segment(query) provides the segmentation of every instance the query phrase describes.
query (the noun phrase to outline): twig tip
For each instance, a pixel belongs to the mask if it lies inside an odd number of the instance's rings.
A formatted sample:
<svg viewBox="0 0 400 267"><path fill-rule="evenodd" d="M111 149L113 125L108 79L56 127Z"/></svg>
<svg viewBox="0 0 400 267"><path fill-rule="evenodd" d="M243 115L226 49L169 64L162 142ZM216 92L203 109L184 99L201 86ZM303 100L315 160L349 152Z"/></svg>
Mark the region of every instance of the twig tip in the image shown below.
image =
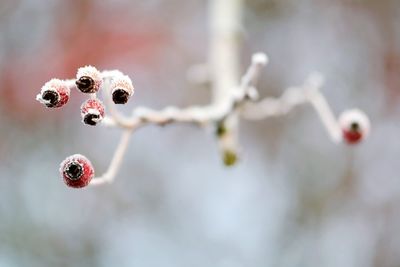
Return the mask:
<svg viewBox="0 0 400 267"><path fill-rule="evenodd" d="M259 64L263 66L264 66L269 63L267 62L269 61L268 56L264 53L261 52L253 54L252 59L253 64Z"/></svg>

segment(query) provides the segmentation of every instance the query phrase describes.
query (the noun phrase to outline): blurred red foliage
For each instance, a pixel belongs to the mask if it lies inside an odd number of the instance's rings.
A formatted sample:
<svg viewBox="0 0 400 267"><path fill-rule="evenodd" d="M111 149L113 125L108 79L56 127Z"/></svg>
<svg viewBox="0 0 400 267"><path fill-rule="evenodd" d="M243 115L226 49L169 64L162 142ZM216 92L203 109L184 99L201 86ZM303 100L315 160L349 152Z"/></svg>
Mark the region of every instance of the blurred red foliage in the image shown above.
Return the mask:
<svg viewBox="0 0 400 267"><path fill-rule="evenodd" d="M0 68L0 98L3 114L14 117L19 120L32 122L41 116L43 107L34 100L42 85L51 78L73 78L78 67L89 64L105 68L116 67L109 65L108 61L116 61L133 62L142 65L152 65L159 54L163 51L163 47L170 39L169 29L149 18L145 21L146 29L138 29L133 22L135 18L131 18L131 14L120 12L110 12L104 8L99 7L99 2L88 0L83 1L66 1L62 4L67 6L57 9L58 14L53 14L52 29L44 38L42 47L32 55L22 57L12 52L7 52L6 58ZM116 32L113 27L105 27L106 23L117 25L123 30ZM96 10L96 16L92 13Z"/></svg>

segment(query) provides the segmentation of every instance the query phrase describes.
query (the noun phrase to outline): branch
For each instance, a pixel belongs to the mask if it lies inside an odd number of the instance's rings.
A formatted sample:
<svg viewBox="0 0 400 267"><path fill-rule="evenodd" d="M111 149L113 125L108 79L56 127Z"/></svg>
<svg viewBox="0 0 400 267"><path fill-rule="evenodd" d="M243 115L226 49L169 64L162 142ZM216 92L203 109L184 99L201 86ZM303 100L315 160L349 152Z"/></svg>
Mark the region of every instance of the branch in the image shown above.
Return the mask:
<svg viewBox="0 0 400 267"><path fill-rule="evenodd" d="M258 77L261 70L267 63L267 56L262 53L258 53L253 56L251 64L242 79L240 86L227 91L228 93L225 97L225 101L215 102L206 106L194 106L182 109L174 106L170 106L160 110L156 110L145 107L139 107L134 109L130 118L124 117L117 112L112 102L107 101L107 108L110 109L111 117L106 117L102 122L105 126L114 127L121 127L127 129L135 130L147 124L155 124L163 126L172 123L192 123L201 126L220 121L228 116L246 101L255 99L258 93L253 86ZM109 89L104 88L106 92ZM109 98L109 96L104 97Z"/></svg>
<svg viewBox="0 0 400 267"><path fill-rule="evenodd" d="M267 64L267 55L260 53L253 55L251 64L241 81L241 85L235 90L233 89L226 92L230 93L226 96L226 101L205 106L195 106L182 109L171 106L159 111L143 107L139 107L133 110L131 118L127 118L119 113L111 101L108 83L104 83L103 91L105 94L107 109L111 112L111 117L105 117L101 124L110 127L116 127L125 129L123 134L106 173L93 179L90 185L101 185L107 183L111 183L115 178L129 144L131 134L139 128L149 124L163 125L174 123L191 123L199 126L203 126L220 121L227 117L238 109L244 103L250 99L254 99L255 89L253 85L257 79L261 69ZM112 74L121 75L117 72L104 71L102 74L104 80L111 79L109 75Z"/></svg>
<svg viewBox="0 0 400 267"><path fill-rule="evenodd" d="M245 119L254 120L260 120L268 117L285 115L298 105L309 103L314 107L333 142L338 143L342 141L342 133L341 128L326 100L320 90L324 82L323 76L317 72L309 75L304 84L300 88L292 87L287 89L280 98L266 98L258 103L250 103L245 106L241 113L241 114Z"/></svg>
<svg viewBox="0 0 400 267"><path fill-rule="evenodd" d="M119 143L114 153L113 157L109 166L107 170L103 175L92 180L90 184L91 186L95 186L113 182L119 169L121 165L129 144L130 139L132 135L132 131L130 130L125 130L122 135Z"/></svg>
<svg viewBox="0 0 400 267"><path fill-rule="evenodd" d="M235 89L230 90L225 102L216 103L206 106L195 106L182 109L173 106L167 107L161 110L155 110L144 107L139 107L133 110L133 115L129 118L124 118L124 124L117 123L113 116L104 118L103 124L110 127L123 127L125 130L107 172L100 177L91 181L95 185L113 181L121 162L129 141L128 136L137 129L147 125L152 124L163 126L174 123L190 123L195 125L202 126L218 123L228 117L230 114L238 112L242 118L250 120L259 120L271 117L285 115L298 105L309 103L313 105L332 140L336 143L342 141L341 129L330 108L320 90L323 84L323 78L321 74L317 73L310 74L303 85L299 87L291 87L285 90L282 96L278 98L265 98L258 102L251 102L257 100L258 93L254 86L262 68L267 64L268 60L267 55L259 53L253 55L251 64L241 80L240 86Z"/></svg>
<svg viewBox="0 0 400 267"><path fill-rule="evenodd" d="M133 93L133 87L129 78L117 70L99 72L96 68L87 65L86 70L78 70L77 79L66 80L52 79L42 87L41 93L37 96L37 100L46 106L56 108L66 104L69 98L70 90L75 87L75 80L81 92L88 94L91 100L86 102L95 102L100 111L95 114L102 125L123 130L120 141L115 151L109 166L104 174L91 180L94 172L89 161L82 155L65 161L68 165L68 171L62 174L64 179L71 179L77 187L86 186L87 182L91 181L89 185L94 186L113 182L125 156L132 134L138 129L147 125L154 124L162 126L174 123L190 123L201 127L208 126L216 126L218 141L225 165L232 165L236 162L239 148L238 142L239 122L240 118L252 120L259 120L274 116L283 116L299 105L306 104L312 104L333 142L338 143L344 140L349 144L358 143L368 135L370 124L367 116L361 111L356 109L344 112L337 120L320 90L323 84L323 78L321 74L315 73L310 75L301 87L292 87L285 90L281 97L275 98L268 97L258 102L258 92L256 88L256 83L263 67L268 63L268 57L262 53L257 53L252 56L251 63L244 75L240 78L239 62L241 19L244 0L210 0L210 44L209 61L206 74L198 80L209 80L213 93L213 100L209 105L181 108L170 106L160 110L156 110L145 107L137 107L127 116L118 111L114 103L123 104ZM119 82L125 79L130 90L123 92L126 98L112 97L112 91L120 93ZM109 115L100 120L104 115L104 108L96 93L100 88L103 93L103 98ZM86 175L83 184L79 180L81 175Z"/></svg>
<svg viewBox="0 0 400 267"><path fill-rule="evenodd" d="M226 102L226 100L231 95L231 91L236 89L240 73L240 53L241 39L243 0L210 0L210 37L209 64L211 72L211 81L214 103ZM222 120L218 122L218 139L219 147L226 165L232 165L236 162L239 148L238 135L239 119L236 112L232 112Z"/></svg>

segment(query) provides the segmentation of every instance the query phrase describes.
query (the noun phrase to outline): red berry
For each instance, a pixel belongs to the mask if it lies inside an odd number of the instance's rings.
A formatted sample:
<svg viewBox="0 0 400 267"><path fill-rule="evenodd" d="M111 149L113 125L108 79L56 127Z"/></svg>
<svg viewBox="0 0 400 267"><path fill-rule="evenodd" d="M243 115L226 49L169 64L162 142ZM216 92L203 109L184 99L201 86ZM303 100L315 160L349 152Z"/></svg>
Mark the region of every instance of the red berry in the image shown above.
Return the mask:
<svg viewBox="0 0 400 267"><path fill-rule="evenodd" d="M343 136L345 141L349 144L355 144L361 141L362 137L362 135L361 133L357 131L347 130L343 130Z"/></svg>
<svg viewBox="0 0 400 267"><path fill-rule="evenodd" d="M70 187L77 188L81 188L87 186L90 182L94 176L94 169L90 161L84 156L79 154L75 154L66 158L60 165L60 173L66 185Z"/></svg>
<svg viewBox="0 0 400 267"><path fill-rule="evenodd" d="M89 125L94 126L101 121L104 117L105 113L105 109L103 104L100 100L96 99L89 99L82 104L81 109L81 115L83 123Z"/></svg>
<svg viewBox="0 0 400 267"><path fill-rule="evenodd" d="M68 102L70 95L70 90L68 86L65 81L57 79L53 79L49 81L41 88L41 93L37 95L36 99L47 107L50 108L58 108L63 106Z"/></svg>
<svg viewBox="0 0 400 267"><path fill-rule="evenodd" d="M112 99L115 104L124 104L128 102L129 98L133 95L134 91L134 90L131 79L128 76L124 75L123 76L115 77L112 82L111 87Z"/></svg>
<svg viewBox="0 0 400 267"><path fill-rule="evenodd" d="M78 70L76 78L76 85L79 91L83 92L84 93L96 93L100 88L102 84L102 79L101 74L95 67L91 66L86 66L78 69Z"/></svg>
<svg viewBox="0 0 400 267"><path fill-rule="evenodd" d="M357 109L352 109L354 110L349 110L342 113L339 118L339 124L342 130L343 137L344 141L348 144L356 144L362 141L368 136L370 128L370 123L368 117L361 111Z"/></svg>

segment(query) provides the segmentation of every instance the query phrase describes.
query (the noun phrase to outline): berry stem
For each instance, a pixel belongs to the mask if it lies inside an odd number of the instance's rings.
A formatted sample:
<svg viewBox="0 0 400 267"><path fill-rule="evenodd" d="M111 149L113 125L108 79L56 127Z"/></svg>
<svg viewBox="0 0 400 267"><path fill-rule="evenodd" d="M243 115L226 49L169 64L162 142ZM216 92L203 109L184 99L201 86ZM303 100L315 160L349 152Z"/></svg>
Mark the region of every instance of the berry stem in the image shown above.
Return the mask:
<svg viewBox="0 0 400 267"><path fill-rule="evenodd" d="M114 153L113 157L107 170L102 176L96 177L91 181L90 185L92 186L101 185L107 183L112 183L114 180L118 171L119 171L121 165L128 147L132 134L132 130L124 130L124 132L122 133L120 141Z"/></svg>
<svg viewBox="0 0 400 267"><path fill-rule="evenodd" d="M316 111L331 138L333 142L338 143L342 141L342 137L341 130L335 117L324 96L320 92L319 90L313 90L311 94L308 94L309 101Z"/></svg>

